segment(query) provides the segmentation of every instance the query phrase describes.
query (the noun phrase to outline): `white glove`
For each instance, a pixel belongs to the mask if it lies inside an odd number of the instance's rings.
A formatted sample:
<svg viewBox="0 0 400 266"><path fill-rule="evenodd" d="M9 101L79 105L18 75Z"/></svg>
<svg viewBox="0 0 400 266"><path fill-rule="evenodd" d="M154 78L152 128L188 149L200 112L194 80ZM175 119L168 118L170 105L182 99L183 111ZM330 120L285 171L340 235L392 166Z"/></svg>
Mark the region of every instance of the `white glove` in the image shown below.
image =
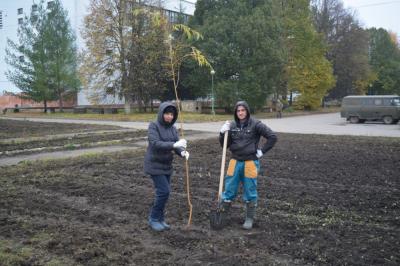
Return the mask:
<svg viewBox="0 0 400 266"><path fill-rule="evenodd" d="M263 156L263 152L259 149L257 149L257 151L256 155L258 159L262 157Z"/></svg>
<svg viewBox="0 0 400 266"><path fill-rule="evenodd" d="M220 133L224 134L225 132L230 130L230 122L228 121L226 121L223 125L220 130Z"/></svg>
<svg viewBox="0 0 400 266"><path fill-rule="evenodd" d="M187 141L185 139L181 139L179 140L173 144L173 148L181 148L186 149L187 145Z"/></svg>
<svg viewBox="0 0 400 266"><path fill-rule="evenodd" d="M181 154L181 156L185 158L187 161L189 158L189 152L187 151L182 151Z"/></svg>

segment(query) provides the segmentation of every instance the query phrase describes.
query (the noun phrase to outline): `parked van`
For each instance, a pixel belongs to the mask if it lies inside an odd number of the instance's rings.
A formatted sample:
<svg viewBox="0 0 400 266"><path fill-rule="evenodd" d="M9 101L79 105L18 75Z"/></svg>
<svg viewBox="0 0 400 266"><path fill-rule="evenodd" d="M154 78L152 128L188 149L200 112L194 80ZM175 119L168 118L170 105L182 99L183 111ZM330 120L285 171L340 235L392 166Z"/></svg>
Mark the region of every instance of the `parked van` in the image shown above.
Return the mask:
<svg viewBox="0 0 400 266"><path fill-rule="evenodd" d="M347 96L343 98L341 106L341 117L345 118L352 123L362 123L368 120L376 121L378 120L382 121L386 124L393 124L397 123L400 119L400 97L396 95L376 95L372 96Z"/></svg>

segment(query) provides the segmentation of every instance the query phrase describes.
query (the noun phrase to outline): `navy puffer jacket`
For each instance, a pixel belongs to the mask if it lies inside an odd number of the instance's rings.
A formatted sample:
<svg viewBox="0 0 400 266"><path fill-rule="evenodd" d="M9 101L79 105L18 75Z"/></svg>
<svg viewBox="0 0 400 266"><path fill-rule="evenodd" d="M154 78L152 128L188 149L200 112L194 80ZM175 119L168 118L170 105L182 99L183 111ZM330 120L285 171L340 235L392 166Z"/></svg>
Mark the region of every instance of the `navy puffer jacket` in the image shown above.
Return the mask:
<svg viewBox="0 0 400 266"><path fill-rule="evenodd" d="M148 145L144 162L144 170L146 174L153 175L171 175L173 171L172 165L173 157L173 151L180 156L183 149L176 149L172 147L174 143L179 140L178 132L174 124L176 122L178 114L176 107L171 102L164 102L160 105L158 114L157 121L150 123L148 129ZM163 118L164 110L171 105L174 111L174 117L171 123L166 123Z"/></svg>

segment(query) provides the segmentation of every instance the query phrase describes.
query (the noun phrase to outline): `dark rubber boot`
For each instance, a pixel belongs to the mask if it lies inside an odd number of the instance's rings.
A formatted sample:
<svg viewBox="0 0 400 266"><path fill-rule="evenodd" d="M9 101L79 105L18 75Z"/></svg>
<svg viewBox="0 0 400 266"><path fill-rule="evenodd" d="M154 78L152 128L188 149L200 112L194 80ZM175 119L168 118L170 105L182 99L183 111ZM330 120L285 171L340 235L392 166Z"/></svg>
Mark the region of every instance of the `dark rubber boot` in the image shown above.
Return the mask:
<svg viewBox="0 0 400 266"><path fill-rule="evenodd" d="M256 209L256 203L254 202L247 202L246 205L246 216L245 221L243 225L243 229L249 230L252 229L255 215Z"/></svg>

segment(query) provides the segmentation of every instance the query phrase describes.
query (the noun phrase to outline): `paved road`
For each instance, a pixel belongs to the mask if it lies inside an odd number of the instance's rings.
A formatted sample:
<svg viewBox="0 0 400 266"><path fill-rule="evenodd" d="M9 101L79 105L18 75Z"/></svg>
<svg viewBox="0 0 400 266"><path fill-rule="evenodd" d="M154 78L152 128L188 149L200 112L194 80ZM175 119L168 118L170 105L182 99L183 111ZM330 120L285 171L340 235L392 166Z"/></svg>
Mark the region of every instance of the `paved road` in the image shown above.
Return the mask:
<svg viewBox="0 0 400 266"><path fill-rule="evenodd" d="M341 118L340 117L339 113L331 113L327 114L318 114L314 115L290 117L279 119L265 119L261 120L277 132L311 134L349 135L370 136L400 137L400 125L385 125L381 123L349 124L345 119ZM119 126L128 128L143 129L147 129L148 125L148 122L129 122L109 121L87 120L57 119L31 118L25 118L30 121L47 122L70 123L99 124ZM219 130L223 122L209 122L205 123L185 123L182 127L186 130L193 130L217 133ZM22 119L20 118L11 118L14 119ZM178 123L177 127L181 126Z"/></svg>

